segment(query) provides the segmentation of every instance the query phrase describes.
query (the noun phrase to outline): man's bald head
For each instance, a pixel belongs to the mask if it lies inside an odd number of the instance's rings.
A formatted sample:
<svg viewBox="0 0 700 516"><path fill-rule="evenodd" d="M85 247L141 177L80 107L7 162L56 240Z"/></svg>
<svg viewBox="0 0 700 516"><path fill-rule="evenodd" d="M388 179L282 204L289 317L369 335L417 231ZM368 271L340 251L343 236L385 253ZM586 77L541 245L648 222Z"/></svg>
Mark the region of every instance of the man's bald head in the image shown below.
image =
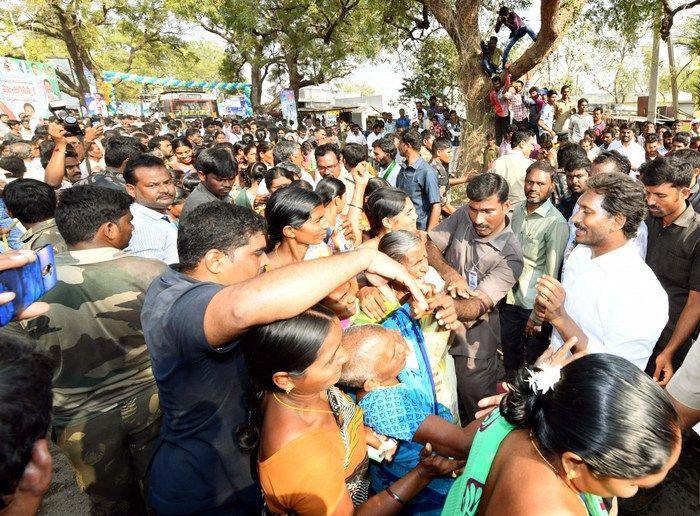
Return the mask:
<svg viewBox="0 0 700 516"><path fill-rule="evenodd" d="M365 381L373 376L376 361L379 355L377 351L384 344L402 336L397 331L388 329L378 324L366 324L368 325L352 326L343 332L342 345L350 358L343 368L340 383L345 386L358 388L362 387Z"/></svg>

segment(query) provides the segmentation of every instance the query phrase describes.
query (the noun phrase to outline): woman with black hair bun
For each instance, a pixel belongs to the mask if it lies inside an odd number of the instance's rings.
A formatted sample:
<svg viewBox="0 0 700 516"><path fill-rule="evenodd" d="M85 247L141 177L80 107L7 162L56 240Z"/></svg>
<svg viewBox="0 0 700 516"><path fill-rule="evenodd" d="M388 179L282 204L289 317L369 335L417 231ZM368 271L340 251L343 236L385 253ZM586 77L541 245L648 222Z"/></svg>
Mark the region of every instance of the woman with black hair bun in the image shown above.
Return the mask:
<svg viewBox="0 0 700 516"><path fill-rule="evenodd" d="M330 256L330 251L324 241L328 228L328 224L325 218L325 211L321 197L315 193L301 188L288 186L278 190L273 193L267 203L265 211L265 217L268 227L268 254L269 262L268 269L275 269L295 263L323 256Z"/></svg>
<svg viewBox="0 0 700 516"><path fill-rule="evenodd" d="M416 226L417 216L415 208L409 196L403 190L392 187L384 187L376 190L370 195L365 205L365 213L369 222L371 238L362 243L360 247L376 249L382 237L390 232L398 230L406 230L414 233L418 231Z"/></svg>
<svg viewBox="0 0 700 516"><path fill-rule="evenodd" d="M264 164L258 162L254 162L249 166L243 169L240 174L241 189L234 202L238 205L248 208L252 210L264 205L267 200L268 196L264 195L258 195L259 187L263 181L267 170Z"/></svg>
<svg viewBox="0 0 700 516"><path fill-rule="evenodd" d="M449 493L442 515L548 515L553 514L608 515L603 498L631 497L641 488L649 488L660 483L679 459L681 445L681 427L679 418L668 395L646 374L626 359L608 354L591 354L573 361L561 368L546 366L526 366L520 369L510 392L501 400L500 409L492 411L482 422L472 444L466 468ZM566 344L573 346L574 338Z"/></svg>

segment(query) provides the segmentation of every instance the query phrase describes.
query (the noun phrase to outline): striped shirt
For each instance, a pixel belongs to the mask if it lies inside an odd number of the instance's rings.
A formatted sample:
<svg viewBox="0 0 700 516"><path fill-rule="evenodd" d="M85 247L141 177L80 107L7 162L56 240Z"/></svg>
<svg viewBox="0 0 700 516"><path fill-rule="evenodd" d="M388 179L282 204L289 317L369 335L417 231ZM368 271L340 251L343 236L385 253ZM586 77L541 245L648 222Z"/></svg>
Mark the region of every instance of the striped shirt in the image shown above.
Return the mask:
<svg viewBox="0 0 700 516"><path fill-rule="evenodd" d="M177 225L165 214L161 213L134 202L131 206L133 232L129 244L125 251L137 256L158 259L168 264L175 264L179 262L177 250Z"/></svg>

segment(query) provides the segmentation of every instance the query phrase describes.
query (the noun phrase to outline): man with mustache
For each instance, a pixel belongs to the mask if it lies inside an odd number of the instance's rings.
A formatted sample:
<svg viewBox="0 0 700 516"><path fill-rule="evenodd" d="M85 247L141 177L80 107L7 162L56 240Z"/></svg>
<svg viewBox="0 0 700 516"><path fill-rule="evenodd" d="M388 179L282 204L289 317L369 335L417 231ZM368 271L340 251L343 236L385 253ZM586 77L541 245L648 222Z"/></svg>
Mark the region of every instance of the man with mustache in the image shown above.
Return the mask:
<svg viewBox="0 0 700 516"><path fill-rule="evenodd" d="M175 198L176 191L175 186L163 160L153 155L143 154L128 161L123 173L127 192L135 201L131 206L133 232L126 251L134 255L162 260L168 264L178 263L177 242L177 226L169 217L167 209Z"/></svg>
<svg viewBox="0 0 700 516"><path fill-rule="evenodd" d="M640 178L646 189L646 198L649 215L646 220L649 230L646 262L655 273L668 295L669 305L669 320L658 341L646 370L661 386L665 385L680 366L698 332L700 321L700 216L687 201L693 176L692 165L676 157L657 159L644 165L641 169Z"/></svg>
<svg viewBox="0 0 700 516"><path fill-rule="evenodd" d="M429 264L437 270L446 283L446 289L455 299L454 305L459 318L468 328L461 327L455 331L455 339L450 351L455 360L458 396L463 423L473 420L478 400L494 391L498 378L497 351L500 335L499 315L497 305L515 285L523 269L523 255L517 238L511 229L508 214L511 208L508 183L500 174L486 173L476 176L467 185L468 206L463 206L429 232L429 239L426 245Z"/></svg>
<svg viewBox="0 0 700 516"><path fill-rule="evenodd" d="M515 287L508 292L505 303L500 307L501 340L506 374L515 374L524 361L532 364L548 346L551 326L538 320L533 310L536 295L535 282L542 274L557 277L569 235L569 227L566 220L550 200L553 191L556 171L547 160L534 161L527 169L524 184L525 201L515 205L512 216L512 229L519 241L523 252L524 268Z"/></svg>
<svg viewBox="0 0 700 516"><path fill-rule="evenodd" d="M654 347L668 319L668 299L659 281L640 255L632 240L646 214L645 192L643 186L627 175L614 172L595 175L588 180L587 189L578 200L579 209L571 219L576 228L575 235L577 245L570 254L563 271L561 283L549 275L543 275L536 283L535 313L554 327L551 346L559 349L567 339L578 337L574 351L586 350L590 353L609 353L623 357L644 370Z"/></svg>

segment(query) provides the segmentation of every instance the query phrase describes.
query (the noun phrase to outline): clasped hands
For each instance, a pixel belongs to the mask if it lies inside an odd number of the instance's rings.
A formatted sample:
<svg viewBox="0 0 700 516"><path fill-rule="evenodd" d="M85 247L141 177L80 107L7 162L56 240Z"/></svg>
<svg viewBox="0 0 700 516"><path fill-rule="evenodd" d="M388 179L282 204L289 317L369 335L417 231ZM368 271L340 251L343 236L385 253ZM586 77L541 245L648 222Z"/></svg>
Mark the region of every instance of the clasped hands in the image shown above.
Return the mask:
<svg viewBox="0 0 700 516"><path fill-rule="evenodd" d="M444 292L436 292L433 286L422 282L418 282L428 304L428 310L421 309L412 297L410 304L413 317L418 319L430 313L434 314L439 326L447 330L455 330L460 326L452 297ZM386 301L380 287L368 286L361 289L358 293L361 308L364 313L379 323L387 317Z"/></svg>

